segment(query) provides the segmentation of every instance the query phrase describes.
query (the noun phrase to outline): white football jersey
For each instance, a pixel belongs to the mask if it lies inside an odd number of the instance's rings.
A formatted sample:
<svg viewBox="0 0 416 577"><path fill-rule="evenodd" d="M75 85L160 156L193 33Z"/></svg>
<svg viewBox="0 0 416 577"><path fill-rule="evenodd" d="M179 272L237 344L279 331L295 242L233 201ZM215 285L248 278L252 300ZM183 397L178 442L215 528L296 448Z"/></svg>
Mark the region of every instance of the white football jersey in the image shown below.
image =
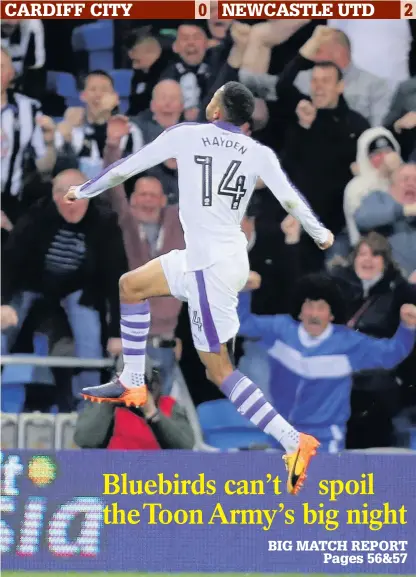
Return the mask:
<svg viewBox="0 0 416 577"><path fill-rule="evenodd" d="M247 249L247 241L240 225L258 178L261 178L286 210L300 221L304 228L314 240L323 243L328 239L328 231L322 226L306 203L291 185L281 168L278 160L273 151L245 135L234 125L219 121L211 124L184 123L168 129L152 142L134 154L116 163L100 175L76 188L76 197L89 198L123 182L134 175L172 158L176 159L178 171L179 197L179 212L186 242L187 267L189 271L206 268L217 262Z"/></svg>

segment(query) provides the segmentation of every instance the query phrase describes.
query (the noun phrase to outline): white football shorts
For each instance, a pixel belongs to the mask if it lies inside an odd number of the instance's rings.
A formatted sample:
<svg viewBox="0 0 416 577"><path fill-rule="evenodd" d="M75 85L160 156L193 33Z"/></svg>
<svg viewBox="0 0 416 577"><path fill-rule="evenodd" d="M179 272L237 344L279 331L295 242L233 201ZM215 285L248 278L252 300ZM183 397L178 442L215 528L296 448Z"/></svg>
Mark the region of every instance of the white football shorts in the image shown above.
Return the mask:
<svg viewBox="0 0 416 577"><path fill-rule="evenodd" d="M227 257L207 268L191 272L186 270L186 249L172 251L159 257L172 295L180 300L188 303L191 328L194 344L197 350L204 352L220 352L220 346L236 336L240 326L237 312L238 294L243 288L248 280L249 270L249 264L248 257L246 252Z"/></svg>

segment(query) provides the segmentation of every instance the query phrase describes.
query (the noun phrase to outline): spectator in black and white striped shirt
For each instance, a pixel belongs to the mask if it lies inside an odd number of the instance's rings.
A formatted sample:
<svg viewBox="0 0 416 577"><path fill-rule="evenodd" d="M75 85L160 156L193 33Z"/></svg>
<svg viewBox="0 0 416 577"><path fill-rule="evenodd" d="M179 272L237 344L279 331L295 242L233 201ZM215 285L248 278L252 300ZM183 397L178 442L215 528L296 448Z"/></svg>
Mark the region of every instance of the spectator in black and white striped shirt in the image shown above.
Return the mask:
<svg viewBox="0 0 416 577"><path fill-rule="evenodd" d="M39 103L32 99L15 91L10 88L15 74L11 59L7 52L2 47L1 70L1 177L2 209L13 224L20 213L20 203L23 195L24 177L28 176L27 167L32 160L32 167L42 173L48 173L53 169L56 159L54 144L54 125L51 119L43 115Z"/></svg>
<svg viewBox="0 0 416 577"><path fill-rule="evenodd" d="M57 150L73 154L77 159L79 169L89 178L93 178L103 170L103 153L105 145L107 130L107 123L112 114L116 113L119 102L119 98L114 89L113 79L104 71L98 70L89 73L85 80L84 88L80 95L81 99L85 104L85 108L77 107L68 108L63 121L58 124L55 140ZM121 141L121 148L123 156L136 152L143 146L143 139L140 131L135 124L131 124L128 135Z"/></svg>
<svg viewBox="0 0 416 577"><path fill-rule="evenodd" d="M46 59L43 22L39 19L17 20L8 20L3 20L1 24L1 43L2 47L6 48L12 59L14 68L16 72L15 86L18 91L31 97L42 100L46 85L46 72L45 63Z"/></svg>

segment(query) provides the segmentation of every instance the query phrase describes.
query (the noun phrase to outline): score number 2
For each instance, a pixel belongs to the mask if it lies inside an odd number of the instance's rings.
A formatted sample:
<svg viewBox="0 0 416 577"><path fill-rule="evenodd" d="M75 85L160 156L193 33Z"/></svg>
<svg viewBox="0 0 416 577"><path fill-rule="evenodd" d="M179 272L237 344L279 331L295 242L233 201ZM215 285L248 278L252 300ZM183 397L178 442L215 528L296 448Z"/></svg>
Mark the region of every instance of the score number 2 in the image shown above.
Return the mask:
<svg viewBox="0 0 416 577"><path fill-rule="evenodd" d="M416 19L416 2L401 2L401 19Z"/></svg>

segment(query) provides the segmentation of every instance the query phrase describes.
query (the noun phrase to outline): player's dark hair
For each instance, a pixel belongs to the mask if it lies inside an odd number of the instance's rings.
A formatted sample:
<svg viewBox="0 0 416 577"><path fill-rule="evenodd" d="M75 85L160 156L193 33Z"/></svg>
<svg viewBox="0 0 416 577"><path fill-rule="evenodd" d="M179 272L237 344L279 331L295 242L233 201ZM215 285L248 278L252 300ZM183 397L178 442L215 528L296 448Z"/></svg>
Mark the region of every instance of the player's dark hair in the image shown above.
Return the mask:
<svg viewBox="0 0 416 577"><path fill-rule="evenodd" d="M221 93L221 99L224 115L224 120L236 126L241 126L246 123L250 122L254 111L255 103L254 97L251 91L245 86L238 82L232 81L225 84Z"/></svg>
<svg viewBox="0 0 416 577"><path fill-rule="evenodd" d="M337 74L337 81L340 82L343 78L343 74L341 70L338 65L333 62L329 61L321 61L323 62L319 62L314 65L314 68L318 68L329 69L331 68L335 70Z"/></svg>
<svg viewBox="0 0 416 577"><path fill-rule="evenodd" d="M112 78L107 72L103 70L98 69L90 72L85 76L83 83L84 90L88 79L93 76L101 76L105 77L110 81L112 86L114 87L114 82Z"/></svg>

